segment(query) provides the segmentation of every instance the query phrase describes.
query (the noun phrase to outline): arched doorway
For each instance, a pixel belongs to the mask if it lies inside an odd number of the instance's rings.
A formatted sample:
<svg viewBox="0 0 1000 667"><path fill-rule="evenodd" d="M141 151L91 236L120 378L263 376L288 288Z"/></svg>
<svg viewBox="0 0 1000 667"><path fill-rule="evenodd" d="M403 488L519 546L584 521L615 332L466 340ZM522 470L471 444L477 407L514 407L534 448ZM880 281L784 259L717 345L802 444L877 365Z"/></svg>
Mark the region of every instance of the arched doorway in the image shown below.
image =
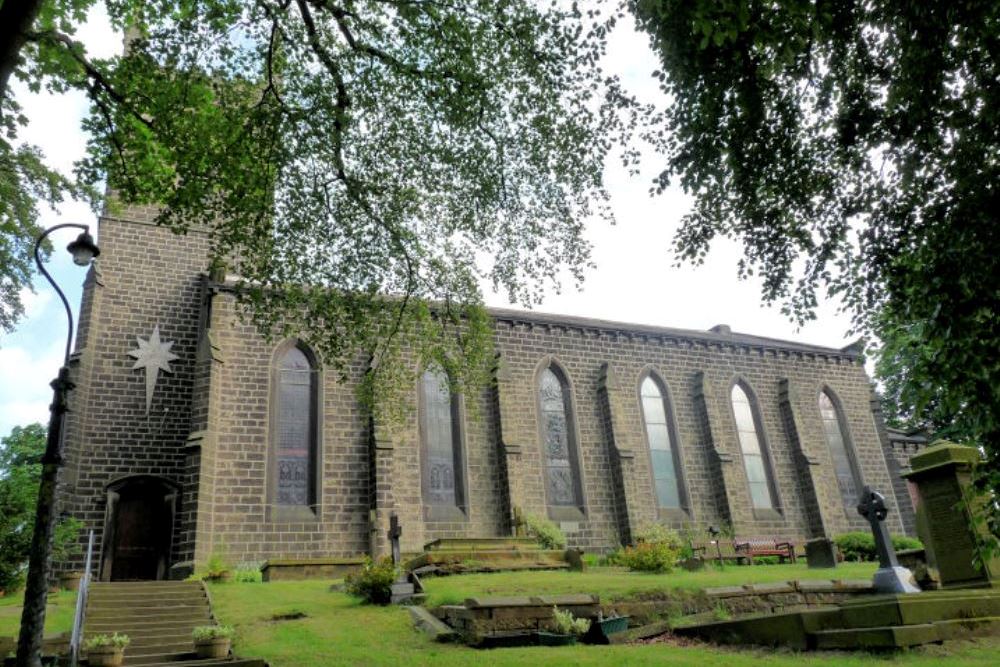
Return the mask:
<svg viewBox="0 0 1000 667"><path fill-rule="evenodd" d="M173 525L179 488L175 484L159 477L143 475L130 477L111 483L107 489L107 505L102 553L101 580L108 581L152 580L166 579L169 572Z"/></svg>

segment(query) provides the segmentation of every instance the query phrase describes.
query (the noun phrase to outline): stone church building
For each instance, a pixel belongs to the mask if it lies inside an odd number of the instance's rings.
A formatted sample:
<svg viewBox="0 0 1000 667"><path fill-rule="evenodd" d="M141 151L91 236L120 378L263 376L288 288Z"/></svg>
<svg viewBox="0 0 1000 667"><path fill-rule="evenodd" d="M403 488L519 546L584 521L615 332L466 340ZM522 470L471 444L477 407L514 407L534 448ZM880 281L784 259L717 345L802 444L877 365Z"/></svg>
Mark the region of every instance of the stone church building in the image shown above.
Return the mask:
<svg viewBox="0 0 1000 667"><path fill-rule="evenodd" d="M435 538L508 536L518 512L545 516L561 525L572 546L605 551L654 521L703 533L709 525L729 524L736 536L770 536L801 540L869 528L854 508L862 484L884 491L893 510L888 519L891 532L903 532L887 461L888 436L857 350L826 348L732 332L727 325L696 331L495 309L496 384L475 395L451 396L441 372L428 368L412 391L413 421L390 438L358 405L354 386L367 370L360 361L345 384L327 370L305 342L293 338L271 344L236 316L232 285L208 278L208 238L197 230L180 237L152 224L154 210L137 208L99 220L100 259L86 279L72 370L74 382L59 507L95 531L101 579L150 579L184 575L216 552L232 564L280 558L352 557L386 551L386 527L393 512L401 519L403 551L416 551Z"/></svg>

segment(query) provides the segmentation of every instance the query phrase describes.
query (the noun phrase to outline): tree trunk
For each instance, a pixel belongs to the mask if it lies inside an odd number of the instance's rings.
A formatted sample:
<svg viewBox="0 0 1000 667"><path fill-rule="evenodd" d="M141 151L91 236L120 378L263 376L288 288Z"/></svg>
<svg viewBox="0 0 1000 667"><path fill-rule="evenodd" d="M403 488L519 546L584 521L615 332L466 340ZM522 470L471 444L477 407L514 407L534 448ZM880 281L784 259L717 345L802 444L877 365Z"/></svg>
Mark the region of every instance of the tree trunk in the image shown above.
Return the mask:
<svg viewBox="0 0 1000 667"><path fill-rule="evenodd" d="M4 0L0 6L0 99L6 98L9 78L19 62L21 51L26 41L26 34L30 29L38 14L43 0Z"/></svg>

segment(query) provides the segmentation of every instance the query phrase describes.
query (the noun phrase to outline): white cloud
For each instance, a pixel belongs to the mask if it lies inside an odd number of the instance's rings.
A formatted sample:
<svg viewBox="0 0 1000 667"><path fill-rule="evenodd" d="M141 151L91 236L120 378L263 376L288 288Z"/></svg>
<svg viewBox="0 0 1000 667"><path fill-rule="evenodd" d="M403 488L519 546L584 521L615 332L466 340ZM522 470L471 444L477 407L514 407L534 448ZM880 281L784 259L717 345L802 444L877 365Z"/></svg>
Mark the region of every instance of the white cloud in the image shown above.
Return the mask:
<svg viewBox="0 0 1000 667"><path fill-rule="evenodd" d="M46 291L40 291L34 292L27 288L23 288L18 292L25 311L24 318L27 320L38 316L47 306L53 298L52 292Z"/></svg>
<svg viewBox="0 0 1000 667"><path fill-rule="evenodd" d="M57 374L63 359L63 342L59 341L35 350L20 345L0 348L0 436L8 435L12 427L38 421L44 424L48 422L48 408L52 398L52 391L48 384Z"/></svg>

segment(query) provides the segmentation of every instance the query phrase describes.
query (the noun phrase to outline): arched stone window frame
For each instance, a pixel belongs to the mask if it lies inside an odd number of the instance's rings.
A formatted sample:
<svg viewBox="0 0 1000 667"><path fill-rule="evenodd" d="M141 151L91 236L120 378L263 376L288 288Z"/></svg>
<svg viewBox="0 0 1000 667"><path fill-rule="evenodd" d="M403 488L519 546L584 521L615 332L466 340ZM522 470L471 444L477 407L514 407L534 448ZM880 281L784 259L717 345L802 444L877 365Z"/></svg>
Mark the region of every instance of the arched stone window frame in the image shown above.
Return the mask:
<svg viewBox="0 0 1000 667"><path fill-rule="evenodd" d="M816 394L816 408L820 418L820 426L827 449L831 456L831 462L834 466L834 474L837 479L837 487L845 513L850 520L858 517L856 506L859 499L857 495L864 486L864 478L859 464L852 434L846 416L842 401L836 391L827 384L823 384ZM832 461L833 454L831 444L825 429L825 422L820 405L821 400L824 395L828 398L833 406L842 441L855 486L856 497L850 502L845 494L836 470L836 464Z"/></svg>
<svg viewBox="0 0 1000 667"><path fill-rule="evenodd" d="M663 376L656 367L650 365L641 370L635 388L635 394L639 407L639 412L649 465L652 498L660 518L684 520L690 518L690 497L687 487L684 460L671 391ZM680 506L675 508L660 506L656 486L653 456L648 429L648 424L642 400L642 386L647 379L651 379L657 386L663 403L668 433L671 441Z"/></svg>
<svg viewBox="0 0 1000 667"><path fill-rule="evenodd" d="M570 377L563 364L554 355L545 358L538 364L534 375L533 388L537 419L537 426L542 482L548 517L555 521L577 521L586 519L585 485L583 477L579 434L576 416L574 388ZM546 370L551 370L560 384L563 398L570 469L573 476L575 501L574 505L556 505L551 502L548 483L549 465L545 449L546 440L541 397L541 381Z"/></svg>
<svg viewBox="0 0 1000 667"><path fill-rule="evenodd" d="M468 517L468 481L467 468L465 410L464 395L450 390L451 379L443 368L436 365L428 365L417 377L418 424L420 463L421 500L424 510L425 521L466 521ZM424 390L424 376L435 368L447 378L449 385L449 394L451 406L452 435L455 477L455 504L451 505L431 503L428 496L429 486L429 473L428 462L430 457L429 442L426 427L426 398Z"/></svg>
<svg viewBox="0 0 1000 667"><path fill-rule="evenodd" d="M322 488L321 482L322 458L322 368L317 357L308 344L296 337L284 341L275 347L270 364L269 417L267 459L267 519L274 521L310 521L320 519ZM280 363L289 350L295 348L304 354L310 366L311 374L310 398L309 477L308 502L304 505L278 505L278 445L280 422L280 399L279 395Z"/></svg>
<svg viewBox="0 0 1000 667"><path fill-rule="evenodd" d="M757 394L748 380L742 376L737 376L730 382L726 397L730 418L742 467L745 486L755 519L762 519L780 517L783 512L783 505L777 483L773 456L764 423ZM739 437L739 429L733 399L733 389L739 386L748 399L759 446L772 504L771 508L756 507L753 503L753 499L742 442Z"/></svg>

